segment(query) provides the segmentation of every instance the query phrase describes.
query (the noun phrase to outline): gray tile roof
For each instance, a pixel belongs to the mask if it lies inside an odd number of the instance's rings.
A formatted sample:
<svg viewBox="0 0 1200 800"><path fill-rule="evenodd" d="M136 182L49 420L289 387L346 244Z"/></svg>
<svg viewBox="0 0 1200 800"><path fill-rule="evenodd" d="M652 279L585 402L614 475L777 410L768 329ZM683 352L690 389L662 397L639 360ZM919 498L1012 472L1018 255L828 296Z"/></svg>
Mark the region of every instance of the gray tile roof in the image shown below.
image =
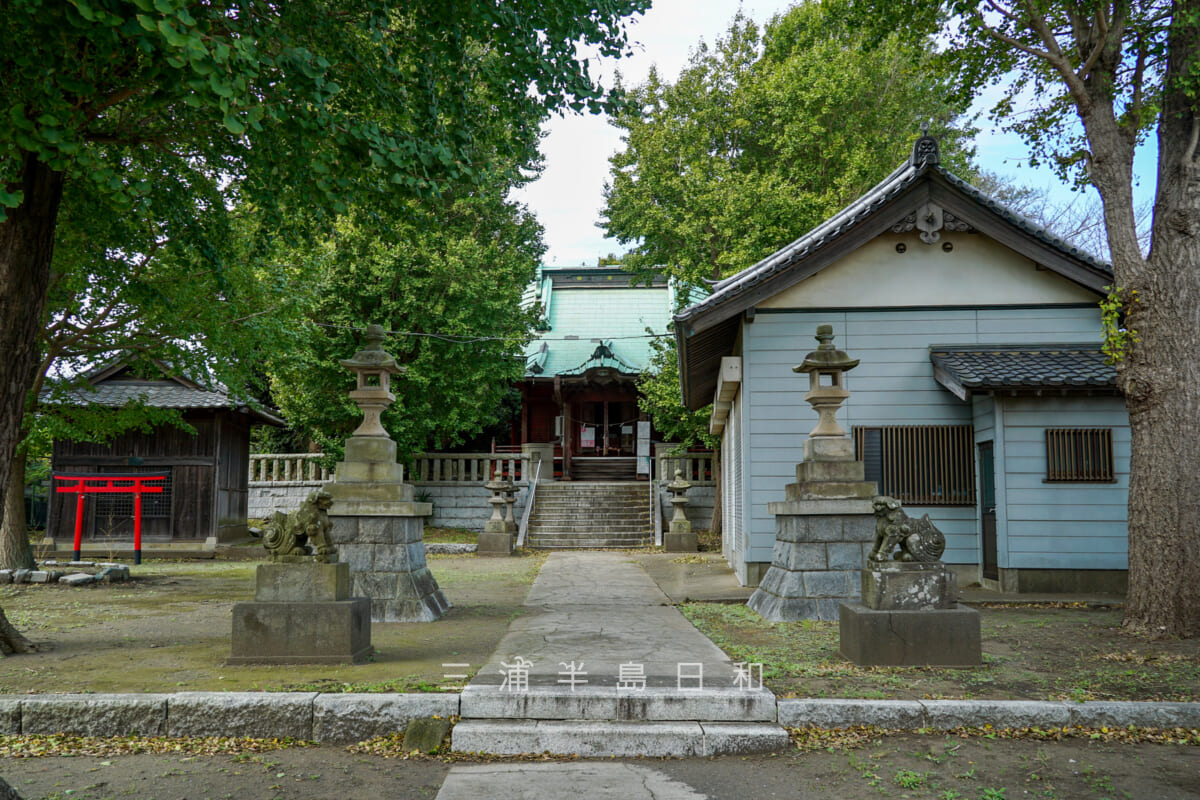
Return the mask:
<svg viewBox="0 0 1200 800"><path fill-rule="evenodd" d="M101 381L90 389L79 388L57 395L43 392L43 400L47 402L62 400L78 405L91 404L113 407L122 407L131 402L140 402L149 407L185 409L220 408L246 410L269 423L283 425L283 420L274 413L259 409L249 409L246 405L234 403L224 391L191 388L169 380L156 381L120 380Z"/></svg>
<svg viewBox="0 0 1200 800"><path fill-rule="evenodd" d="M939 175L981 206L993 212L1026 233L1068 256L1104 273L1111 273L1111 266L1013 210L942 167L936 160L917 163L910 158L890 175L852 203L801 237L750 267L713 285L711 294L675 315L677 321L686 321L735 298L743 292L768 280L818 249L867 217L880 207L928 174Z"/></svg>
<svg viewBox="0 0 1200 800"><path fill-rule="evenodd" d="M975 390L1090 389L1095 390L1116 390L1116 371L1107 361L1098 344L1063 344L1059 345L995 345L931 346L930 355L938 381L961 397Z"/></svg>

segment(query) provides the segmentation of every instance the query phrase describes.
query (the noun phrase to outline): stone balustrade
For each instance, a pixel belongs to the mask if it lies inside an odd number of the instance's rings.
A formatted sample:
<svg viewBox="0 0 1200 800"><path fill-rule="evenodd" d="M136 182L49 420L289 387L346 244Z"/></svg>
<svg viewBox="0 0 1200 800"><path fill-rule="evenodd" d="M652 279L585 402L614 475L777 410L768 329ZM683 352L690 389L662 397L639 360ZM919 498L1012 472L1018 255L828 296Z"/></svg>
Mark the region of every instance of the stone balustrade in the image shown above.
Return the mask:
<svg viewBox="0 0 1200 800"><path fill-rule="evenodd" d="M433 515L425 521L427 525L481 530L490 512L486 500L489 494L482 485L494 476L506 479L511 476L519 489L515 497L514 513L519 514L524 510L527 493L527 476L532 477L534 468L528 455L480 453L430 453L414 456L414 468L406 475L406 482L414 484L417 493L433 503ZM251 455L248 516L255 519L266 519L275 511L289 512L296 509L311 490L332 480L331 471L320 469L318 462L322 454L285 454Z"/></svg>
<svg viewBox="0 0 1200 800"><path fill-rule="evenodd" d="M316 453L286 453L284 454L265 454L251 455L249 465L249 480L251 484L258 483L298 482L313 483L324 483L332 480L331 471L319 463L324 454Z"/></svg>
<svg viewBox="0 0 1200 800"><path fill-rule="evenodd" d="M659 480L665 483L671 481L677 470L681 474L683 479L694 486L715 485L718 476L714 471L715 464L713 452L690 452L677 455L659 455L657 475Z"/></svg>

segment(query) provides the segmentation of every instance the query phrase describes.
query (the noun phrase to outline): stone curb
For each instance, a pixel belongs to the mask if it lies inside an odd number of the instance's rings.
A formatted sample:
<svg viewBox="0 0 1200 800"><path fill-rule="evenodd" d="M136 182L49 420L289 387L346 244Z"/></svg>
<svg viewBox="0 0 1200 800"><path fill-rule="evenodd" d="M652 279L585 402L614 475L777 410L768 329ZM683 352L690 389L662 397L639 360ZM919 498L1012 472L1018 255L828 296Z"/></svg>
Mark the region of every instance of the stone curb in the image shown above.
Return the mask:
<svg viewBox="0 0 1200 800"><path fill-rule="evenodd" d="M415 718L458 715L459 694L339 694L239 692L187 692L171 694L110 694L0 695L0 735L66 734L83 736L110 737L138 734L178 737L209 737L291 738L336 743L351 742L404 731L409 721Z"/></svg>
<svg viewBox="0 0 1200 800"><path fill-rule="evenodd" d="M176 737L223 736L300 739L334 743L351 742L404 731L410 719L458 716L462 707L460 694L346 694L233 692L190 692L171 694L112 694L0 695L0 735L59 733L86 736L164 735ZM1101 701L1085 703L1040 701L936 700L778 699L775 720L784 727L812 726L827 729L866 725L905 730L989 726L1003 728L1083 726L1090 727L1200 728L1200 703ZM744 722L762 719L761 709L755 709ZM534 720L506 720L531 724Z"/></svg>
<svg viewBox="0 0 1200 800"><path fill-rule="evenodd" d="M778 703L778 722L785 727L802 727L835 728L865 725L908 730L926 728L944 730L962 727L983 727L989 725L995 728L1057 727L1069 726L1092 727L1200 728L1200 703L1143 702L1139 701L1102 701L1079 703L1064 701L924 700L904 700L780 699Z"/></svg>

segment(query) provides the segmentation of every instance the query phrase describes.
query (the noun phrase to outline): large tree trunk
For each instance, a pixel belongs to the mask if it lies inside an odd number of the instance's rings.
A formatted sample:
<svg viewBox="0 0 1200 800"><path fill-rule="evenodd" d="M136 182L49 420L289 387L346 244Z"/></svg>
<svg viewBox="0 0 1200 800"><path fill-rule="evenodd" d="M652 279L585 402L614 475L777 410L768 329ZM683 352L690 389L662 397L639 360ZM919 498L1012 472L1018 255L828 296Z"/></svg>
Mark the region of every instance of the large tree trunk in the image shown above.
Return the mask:
<svg viewBox="0 0 1200 800"><path fill-rule="evenodd" d="M1176 2L1170 38L1166 95L1159 127L1159 168L1151 253L1147 260L1113 257L1119 285L1138 289L1127 320L1138 336L1121 371L1131 423L1132 451L1129 499L1129 587L1124 624L1127 629L1157 637L1200 636L1200 496L1195 479L1200 473L1200 331L1200 168L1196 156L1200 117L1182 87L1195 87L1193 72L1197 67L1199 2Z"/></svg>
<svg viewBox="0 0 1200 800"><path fill-rule="evenodd" d="M25 154L19 184L5 187L9 191L20 190L23 194L21 205L7 211L7 219L0 223L0 485L7 488L14 455L21 437L21 426L28 394L34 382L40 361L39 346L45 299L50 276L56 220L63 189L63 175L40 162L34 154ZM0 610L0 649L8 648L16 652L25 652L32 646L12 628ZM4 509L0 506L0 525L4 518Z"/></svg>
<svg viewBox="0 0 1200 800"><path fill-rule="evenodd" d="M29 540L24 501L24 495L26 468L26 460L23 453L18 451L11 468L7 490L4 502L4 514L0 526L0 569L11 569L34 568L35 562Z"/></svg>
<svg viewBox="0 0 1200 800"><path fill-rule="evenodd" d="M0 655L36 652L38 647L22 635L8 620L2 609L0 609Z"/></svg>

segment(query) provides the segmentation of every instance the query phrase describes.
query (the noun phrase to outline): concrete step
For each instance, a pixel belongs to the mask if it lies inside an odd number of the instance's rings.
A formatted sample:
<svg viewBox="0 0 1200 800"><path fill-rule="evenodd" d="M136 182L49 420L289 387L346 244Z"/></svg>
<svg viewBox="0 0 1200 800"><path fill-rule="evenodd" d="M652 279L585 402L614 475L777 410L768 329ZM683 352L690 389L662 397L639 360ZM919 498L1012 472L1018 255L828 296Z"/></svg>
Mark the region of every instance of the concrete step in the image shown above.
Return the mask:
<svg viewBox="0 0 1200 800"><path fill-rule="evenodd" d="M714 722L648 722L573 720L464 719L454 726L451 745L453 751L505 755L533 753L576 754L582 757L703 757L770 752L781 750L789 746L788 733L776 723Z"/></svg>
<svg viewBox="0 0 1200 800"><path fill-rule="evenodd" d="M598 530L613 531L624 530L628 531L645 530L650 527L650 520L646 519L604 520L590 520L577 518L569 519L535 519L530 520L530 529L553 529L568 530L584 532Z"/></svg>
<svg viewBox="0 0 1200 800"><path fill-rule="evenodd" d="M556 550L579 549L629 549L653 546L653 536L634 538L594 537L564 537L545 536L527 538L527 546L534 549L552 549Z"/></svg>
<svg viewBox="0 0 1200 800"><path fill-rule="evenodd" d="M535 516L551 516L574 517L586 516L595 517L611 517L615 518L628 517L650 516L648 508L642 506L619 509L613 509L603 506L578 507L565 505L559 506L547 505L540 506L531 513Z"/></svg>
<svg viewBox="0 0 1200 800"><path fill-rule="evenodd" d="M515 692L501 691L495 685L467 685L461 694L460 714L463 719L605 720L614 721L661 722L676 721L775 722L777 718L776 697L767 689L742 690L730 688L681 691L676 687L648 686L639 690L618 688L614 686L584 685L570 691L560 686L530 685L526 691Z"/></svg>

